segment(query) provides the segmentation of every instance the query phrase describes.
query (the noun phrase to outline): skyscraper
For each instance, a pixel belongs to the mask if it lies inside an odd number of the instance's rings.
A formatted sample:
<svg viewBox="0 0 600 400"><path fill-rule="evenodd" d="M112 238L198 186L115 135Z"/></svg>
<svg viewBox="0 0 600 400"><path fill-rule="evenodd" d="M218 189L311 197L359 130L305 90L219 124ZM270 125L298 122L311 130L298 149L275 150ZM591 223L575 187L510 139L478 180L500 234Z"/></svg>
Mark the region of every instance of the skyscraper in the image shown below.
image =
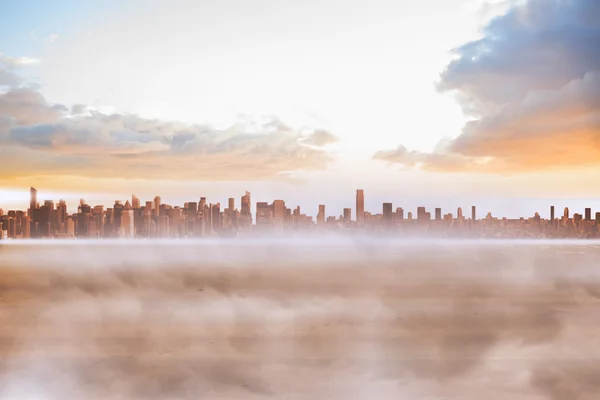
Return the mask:
<svg viewBox="0 0 600 400"><path fill-rule="evenodd" d="M31 187L30 188L30 210L32 211L37 208L37 191L35 188Z"/></svg>
<svg viewBox="0 0 600 400"><path fill-rule="evenodd" d="M555 218L555 208L556 207L552 206L550 208L550 221L553 222Z"/></svg>
<svg viewBox="0 0 600 400"><path fill-rule="evenodd" d="M392 225L393 221L392 204L393 203L383 203L383 208L382 213L383 211L383 217L384 225L388 227Z"/></svg>
<svg viewBox="0 0 600 400"><path fill-rule="evenodd" d="M161 200L160 196L156 196L154 199L154 204L155 216L158 217L160 216L160 210Z"/></svg>
<svg viewBox="0 0 600 400"><path fill-rule="evenodd" d="M285 202L282 200L274 200L273 205L273 219L275 229L280 230L284 228L285 223L286 211Z"/></svg>
<svg viewBox="0 0 600 400"><path fill-rule="evenodd" d="M241 201L241 215L245 217L250 217L251 215L251 196L250 192L246 191L244 196L242 196Z"/></svg>
<svg viewBox="0 0 600 400"><path fill-rule="evenodd" d="M435 220L437 221L441 221L442 219L442 212L441 208L435 208Z"/></svg>
<svg viewBox="0 0 600 400"><path fill-rule="evenodd" d="M351 222L351 208L344 208L343 210L344 222L347 223Z"/></svg>
<svg viewBox="0 0 600 400"><path fill-rule="evenodd" d="M461 207L460 206L457 210L457 219L459 219L459 220L463 218L463 212Z"/></svg>
<svg viewBox="0 0 600 400"><path fill-rule="evenodd" d="M319 209L317 217L317 225L324 225L325 223L325 205L319 205Z"/></svg>
<svg viewBox="0 0 600 400"><path fill-rule="evenodd" d="M132 199L131 206L133 209L139 209L140 207L140 202L139 198L134 195L132 195Z"/></svg>
<svg viewBox="0 0 600 400"><path fill-rule="evenodd" d="M123 232L124 237L129 238L133 238L135 235L134 217L133 210L128 200L121 211L121 225L123 228L122 232Z"/></svg>
<svg viewBox="0 0 600 400"><path fill-rule="evenodd" d="M360 189L358 189L356 195L356 221L359 225L364 223L364 190Z"/></svg>
<svg viewBox="0 0 600 400"><path fill-rule="evenodd" d="M228 209L231 211L229 212L233 212L235 208L235 199L233 198L229 198L228 201Z"/></svg>
<svg viewBox="0 0 600 400"><path fill-rule="evenodd" d="M591 221L592 217L591 219L591 208L585 208L585 220L587 221Z"/></svg>
<svg viewBox="0 0 600 400"><path fill-rule="evenodd" d="M474 222L476 219L476 206L472 206L472 215L471 217Z"/></svg>

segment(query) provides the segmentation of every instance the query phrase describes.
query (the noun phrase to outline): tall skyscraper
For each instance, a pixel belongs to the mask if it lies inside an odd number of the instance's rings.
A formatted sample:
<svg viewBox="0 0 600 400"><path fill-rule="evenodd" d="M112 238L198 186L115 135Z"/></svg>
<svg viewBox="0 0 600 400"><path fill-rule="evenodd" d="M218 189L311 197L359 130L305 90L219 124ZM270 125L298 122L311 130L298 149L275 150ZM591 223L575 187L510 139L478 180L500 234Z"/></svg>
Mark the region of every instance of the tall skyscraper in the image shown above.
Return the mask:
<svg viewBox="0 0 600 400"><path fill-rule="evenodd" d="M251 215L251 196L250 192L246 191L244 196L241 197L241 215L245 217L250 217Z"/></svg>
<svg viewBox="0 0 600 400"><path fill-rule="evenodd" d="M437 221L441 221L442 219L442 212L441 208L435 208L435 220Z"/></svg>
<svg viewBox="0 0 600 400"><path fill-rule="evenodd" d="M135 236L135 232L134 217L133 210L128 200L121 211L121 225L123 228L123 233L124 237L128 238L132 238Z"/></svg>
<svg viewBox="0 0 600 400"><path fill-rule="evenodd" d="M591 221L592 217L591 219L591 208L585 208L585 220L587 221Z"/></svg>
<svg viewBox="0 0 600 400"><path fill-rule="evenodd" d="M160 196L156 196L154 199L154 204L155 216L158 217L160 216L160 210L161 200Z"/></svg>
<svg viewBox="0 0 600 400"><path fill-rule="evenodd" d="M364 223L364 190L360 189L358 189L356 193L356 221L359 225Z"/></svg>
<svg viewBox="0 0 600 400"><path fill-rule="evenodd" d="M471 217L474 222L476 219L476 206L472 206L472 215Z"/></svg>
<svg viewBox="0 0 600 400"><path fill-rule="evenodd" d="M35 188L31 187L30 188L30 214L33 214L33 209L34 211L37 207L37 191Z"/></svg>
<svg viewBox="0 0 600 400"><path fill-rule="evenodd" d="M134 195L132 195L132 199L131 206L133 209L139 209L140 207L140 202L139 198Z"/></svg>
<svg viewBox="0 0 600 400"><path fill-rule="evenodd" d="M564 217L565 219L569 219L569 209L570 208L566 207L564 209Z"/></svg>
<svg viewBox="0 0 600 400"><path fill-rule="evenodd" d="M285 202L282 200L274 200L273 205L273 218L274 226L277 230L281 230L284 228L285 224L286 211Z"/></svg>
<svg viewBox="0 0 600 400"><path fill-rule="evenodd" d="M235 199L233 198L229 198L228 201L228 207L231 213L232 212L233 212L235 208Z"/></svg>
<svg viewBox="0 0 600 400"><path fill-rule="evenodd" d="M383 203L383 207L382 208L384 225L388 226L388 227L392 225L393 221L392 203Z"/></svg>
<svg viewBox="0 0 600 400"><path fill-rule="evenodd" d="M319 205L319 209L317 217L317 224L320 225L324 225L325 223L325 205Z"/></svg>
<svg viewBox="0 0 600 400"><path fill-rule="evenodd" d="M457 210L457 219L459 219L459 220L463 218L463 212L461 207L460 206Z"/></svg>
<svg viewBox="0 0 600 400"><path fill-rule="evenodd" d="M424 207L418 207L417 210L417 220L422 221L427 219L427 215L426 208Z"/></svg>
<svg viewBox="0 0 600 400"><path fill-rule="evenodd" d="M552 206L550 208L550 221L553 222L555 218L555 208L556 207Z"/></svg>

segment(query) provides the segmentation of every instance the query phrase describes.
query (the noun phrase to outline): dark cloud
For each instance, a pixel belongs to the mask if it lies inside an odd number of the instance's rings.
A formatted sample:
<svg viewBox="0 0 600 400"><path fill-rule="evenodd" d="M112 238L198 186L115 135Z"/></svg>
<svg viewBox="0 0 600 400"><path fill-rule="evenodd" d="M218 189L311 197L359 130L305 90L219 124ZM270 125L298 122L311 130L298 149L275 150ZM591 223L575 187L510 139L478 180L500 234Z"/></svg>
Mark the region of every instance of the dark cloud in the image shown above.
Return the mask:
<svg viewBox="0 0 600 400"><path fill-rule="evenodd" d="M456 139L444 143L431 154L405 151L384 151L376 154L375 158L437 171L508 172L562 169L600 164L600 54L597 50L600 40L600 6L596 0L530 0L514 4L505 14L493 19L484 30L483 37L455 49L456 57L442 73L439 90L455 92L466 113L474 117Z"/></svg>

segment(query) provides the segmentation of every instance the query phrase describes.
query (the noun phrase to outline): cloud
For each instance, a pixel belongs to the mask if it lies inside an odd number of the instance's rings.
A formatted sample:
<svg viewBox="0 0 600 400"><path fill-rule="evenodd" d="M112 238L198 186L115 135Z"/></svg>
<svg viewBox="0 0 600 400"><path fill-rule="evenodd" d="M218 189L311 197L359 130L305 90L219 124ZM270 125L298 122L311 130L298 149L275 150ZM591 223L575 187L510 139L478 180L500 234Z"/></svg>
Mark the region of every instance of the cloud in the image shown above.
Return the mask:
<svg viewBox="0 0 600 400"><path fill-rule="evenodd" d="M306 141L318 147L332 141L335 136L323 131L316 131L306 135L296 132L274 117L258 123L243 122L222 131L207 125L193 125L142 118L136 115L104 114L84 105L75 105L70 109L61 105L51 105L35 90L18 88L0 95L0 156L4 165L0 177L5 179L35 175L56 175L65 174L90 177L102 177L211 180L253 180L274 178L291 171L323 169L331 159L324 150L305 145Z"/></svg>
<svg viewBox="0 0 600 400"><path fill-rule="evenodd" d="M477 171L490 173L563 169L600 164L600 53L596 50L600 39L600 3L593 0L558 1L529 0L515 4L504 14L492 20L486 27L482 38L465 44L454 51L457 56L442 73L438 90L454 92L468 115L474 118L464 126L461 134L454 139L441 144L431 153L410 152L402 147L394 151L379 151L374 158L435 171Z"/></svg>
<svg viewBox="0 0 600 400"><path fill-rule="evenodd" d="M330 144L338 142L340 140L336 136L329 132L324 130L316 130L304 139L302 143L306 144L321 147Z"/></svg>
<svg viewBox="0 0 600 400"><path fill-rule="evenodd" d="M23 82L22 78L17 74L16 70L22 66L40 63L39 59L27 57L10 57L0 53L0 89L4 86L11 88L18 88Z"/></svg>

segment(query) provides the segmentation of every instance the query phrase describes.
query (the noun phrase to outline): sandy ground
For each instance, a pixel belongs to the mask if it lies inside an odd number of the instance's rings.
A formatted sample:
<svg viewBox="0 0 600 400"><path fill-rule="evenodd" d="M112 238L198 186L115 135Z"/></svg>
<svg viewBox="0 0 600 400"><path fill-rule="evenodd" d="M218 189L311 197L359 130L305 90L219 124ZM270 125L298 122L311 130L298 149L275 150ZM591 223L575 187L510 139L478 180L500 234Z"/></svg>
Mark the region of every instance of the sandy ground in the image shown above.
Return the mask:
<svg viewBox="0 0 600 400"><path fill-rule="evenodd" d="M51 242L0 246L0 399L385 399L588 400L600 398L600 249L598 243L508 242L404 242L349 241L297 242L150 242L122 243Z"/></svg>

